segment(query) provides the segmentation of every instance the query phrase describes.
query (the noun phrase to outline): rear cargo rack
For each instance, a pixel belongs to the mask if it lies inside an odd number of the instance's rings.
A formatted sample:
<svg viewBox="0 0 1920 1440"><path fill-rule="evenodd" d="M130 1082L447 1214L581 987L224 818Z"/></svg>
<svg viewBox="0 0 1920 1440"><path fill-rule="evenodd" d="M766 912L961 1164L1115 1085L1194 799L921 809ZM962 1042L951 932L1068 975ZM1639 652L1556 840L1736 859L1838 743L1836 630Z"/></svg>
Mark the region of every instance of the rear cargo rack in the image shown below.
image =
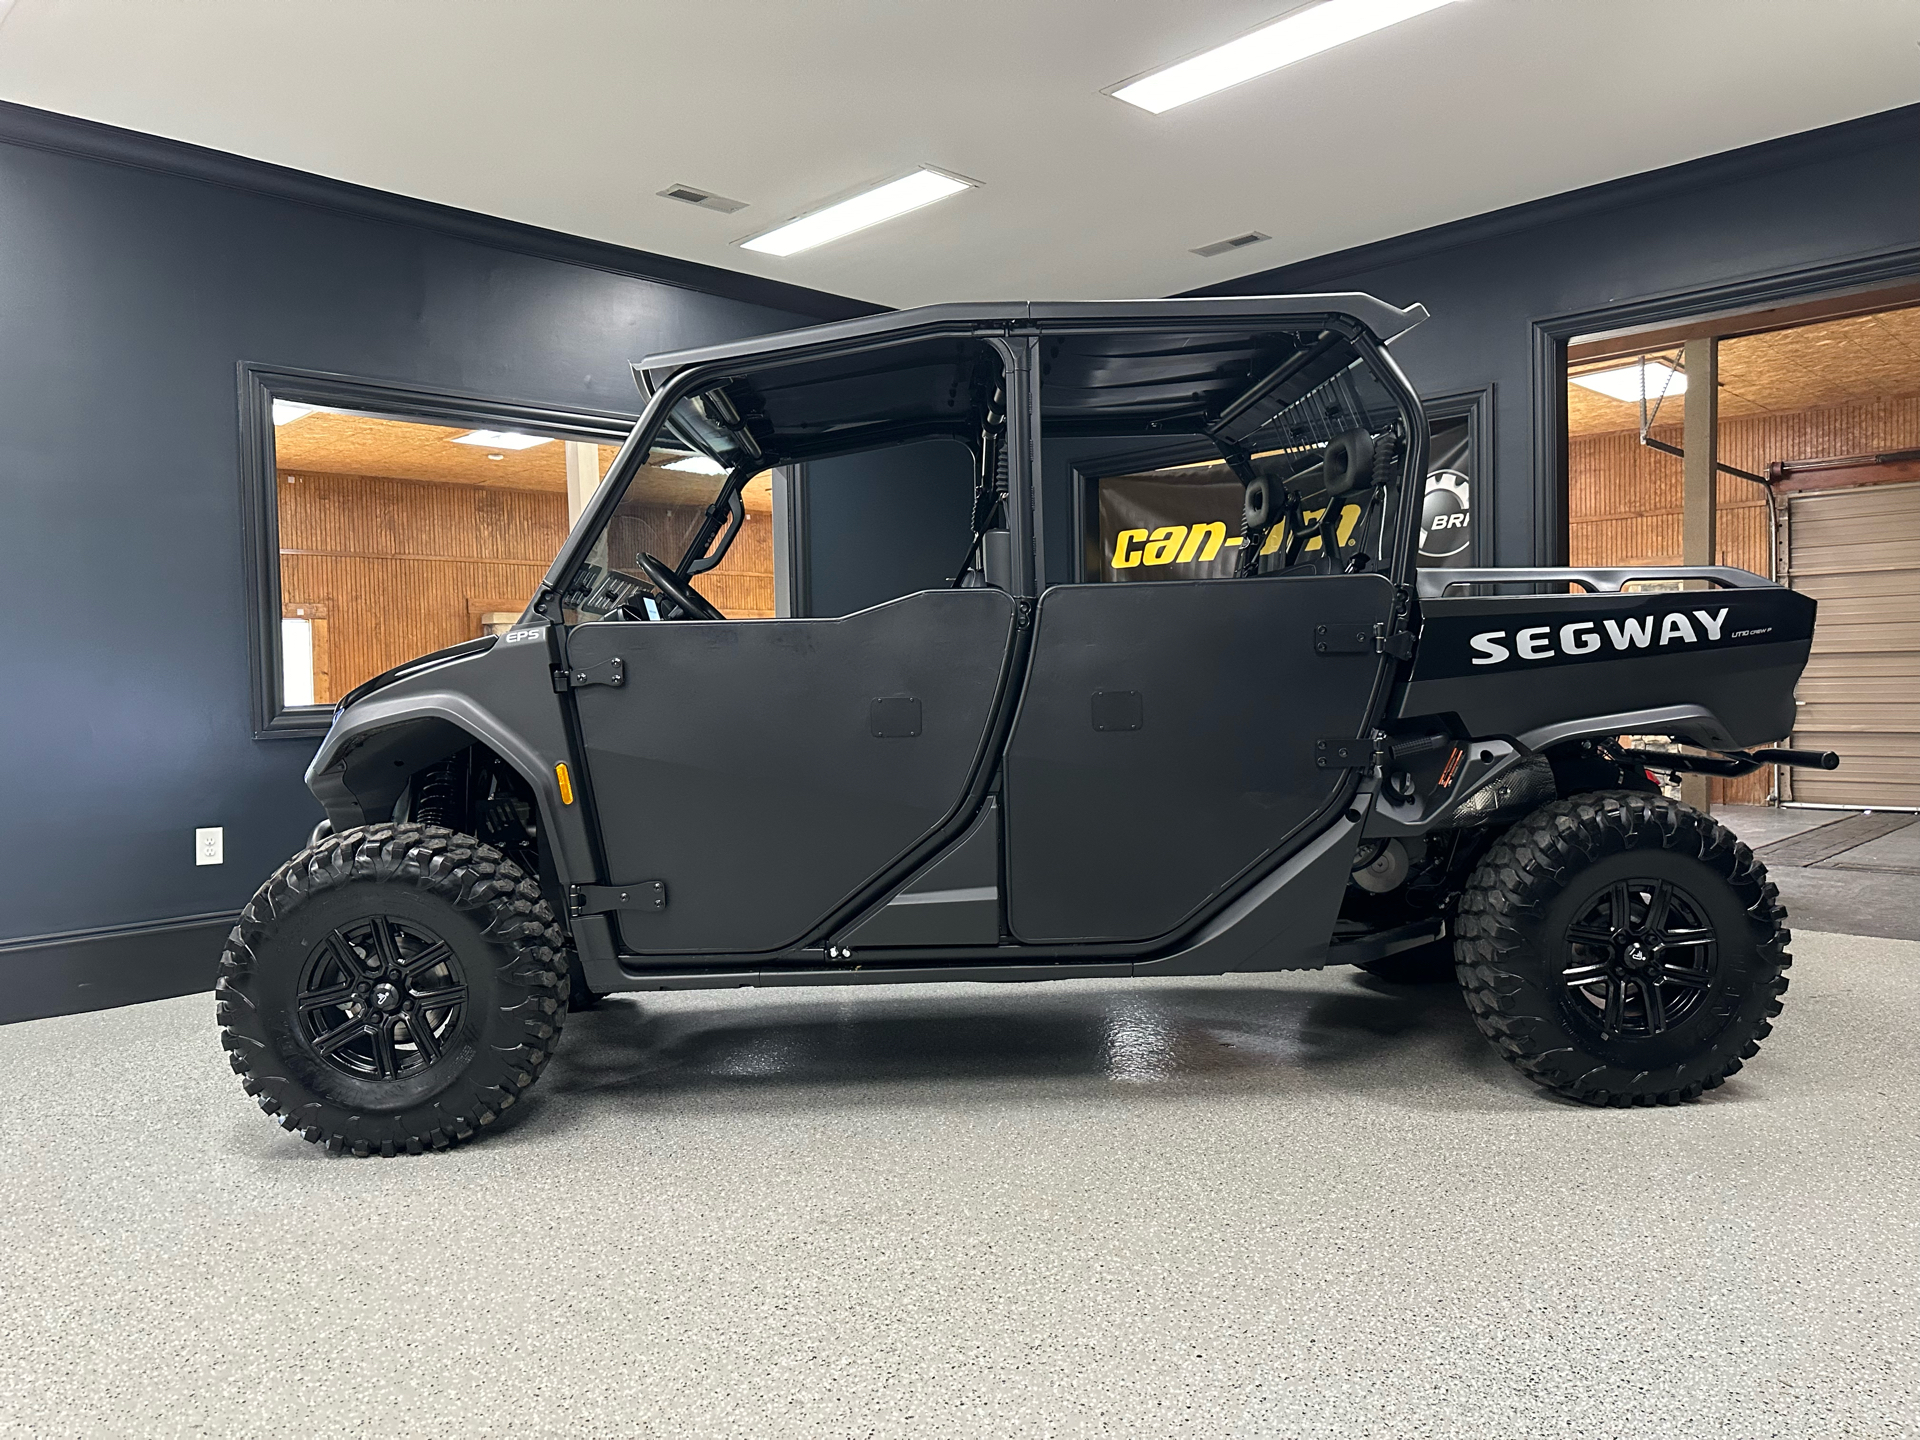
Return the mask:
<svg viewBox="0 0 1920 1440"><path fill-rule="evenodd" d="M1721 589L1778 588L1775 582L1752 572L1732 567L1708 566L1654 567L1622 568L1435 568L1419 570L1417 577L1418 595L1423 599L1437 599L1459 585L1576 585L1589 592L1618 592L1631 582L1701 580Z"/></svg>

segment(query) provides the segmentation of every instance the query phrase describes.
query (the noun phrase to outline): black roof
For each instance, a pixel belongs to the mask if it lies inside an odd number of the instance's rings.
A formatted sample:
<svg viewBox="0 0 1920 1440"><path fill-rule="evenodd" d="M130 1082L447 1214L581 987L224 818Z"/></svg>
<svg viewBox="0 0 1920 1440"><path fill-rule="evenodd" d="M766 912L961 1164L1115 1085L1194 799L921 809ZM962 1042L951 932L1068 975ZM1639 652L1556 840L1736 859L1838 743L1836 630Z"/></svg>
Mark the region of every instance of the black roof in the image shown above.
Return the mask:
<svg viewBox="0 0 1920 1440"><path fill-rule="evenodd" d="M930 306L650 358L635 367L637 381L652 394L683 369L740 361L740 371L721 385L768 464L916 438L976 433L999 378L999 362L982 337L1015 329L1040 335L1041 419L1054 432L1096 435L1210 433L1236 439L1266 426L1283 408L1349 368L1358 357L1351 338L1359 327L1383 343L1425 319L1424 308L1396 309L1364 294L1101 302L1029 302ZM685 415L674 423L682 438L731 465L740 462L724 432Z"/></svg>
<svg viewBox="0 0 1920 1440"><path fill-rule="evenodd" d="M1170 330L1245 321L1253 325L1300 326L1316 317L1342 316L1358 322L1383 344L1428 319L1426 308L1418 303L1402 310L1361 292L1305 295L1216 297L1105 301L1023 301L939 304L804 328L722 344L648 356L633 365L637 383L650 396L676 371L717 361L776 359L782 354L851 340L901 338L917 333L971 328L994 330L1014 326L1064 330L1116 326Z"/></svg>

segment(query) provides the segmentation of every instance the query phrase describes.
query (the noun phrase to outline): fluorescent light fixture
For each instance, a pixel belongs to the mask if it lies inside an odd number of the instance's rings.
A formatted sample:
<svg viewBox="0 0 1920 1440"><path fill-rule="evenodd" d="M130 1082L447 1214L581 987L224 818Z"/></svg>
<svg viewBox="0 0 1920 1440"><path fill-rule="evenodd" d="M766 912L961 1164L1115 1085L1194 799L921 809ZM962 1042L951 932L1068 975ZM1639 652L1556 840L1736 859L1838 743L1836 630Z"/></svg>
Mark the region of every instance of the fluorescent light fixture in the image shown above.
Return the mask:
<svg viewBox="0 0 1920 1440"><path fill-rule="evenodd" d="M976 183L923 167L909 175L880 185L740 243L745 249L777 256L787 256L824 244L974 187Z"/></svg>
<svg viewBox="0 0 1920 1440"><path fill-rule="evenodd" d="M1589 373L1569 376L1570 382L1620 401L1638 404L1643 397L1652 401L1682 395L1686 389L1686 375L1664 361L1649 360Z"/></svg>
<svg viewBox="0 0 1920 1440"><path fill-rule="evenodd" d="M477 430L463 435L451 437L452 442L503 450L524 450L550 442L548 438L516 432Z"/></svg>
<svg viewBox="0 0 1920 1440"><path fill-rule="evenodd" d="M1450 3L1455 0L1326 0L1294 11L1238 39L1123 84L1107 93L1156 115Z"/></svg>
<svg viewBox="0 0 1920 1440"><path fill-rule="evenodd" d="M272 422L276 427L290 423L316 411L319 407L274 398L272 402Z"/></svg>
<svg viewBox="0 0 1920 1440"><path fill-rule="evenodd" d="M727 473L724 467L705 455L696 454L670 463L663 467L668 470L708 475L719 475Z"/></svg>

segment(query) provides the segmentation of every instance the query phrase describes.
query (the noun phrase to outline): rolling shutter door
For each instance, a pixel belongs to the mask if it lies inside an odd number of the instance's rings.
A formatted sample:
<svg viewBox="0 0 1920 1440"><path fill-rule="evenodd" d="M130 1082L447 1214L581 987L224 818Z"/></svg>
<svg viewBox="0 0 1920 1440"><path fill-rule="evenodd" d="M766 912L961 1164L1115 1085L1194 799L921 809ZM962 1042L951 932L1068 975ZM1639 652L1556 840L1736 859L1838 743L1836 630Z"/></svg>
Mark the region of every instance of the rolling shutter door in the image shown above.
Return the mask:
<svg viewBox="0 0 1920 1440"><path fill-rule="evenodd" d="M1843 763L1838 771L1783 771L1786 798L1799 802L1863 807L1920 809L1920 484L1889 484L1791 494L1784 514L1789 584L1819 601L1811 658L1797 692L1799 704L1794 746L1839 752Z"/></svg>

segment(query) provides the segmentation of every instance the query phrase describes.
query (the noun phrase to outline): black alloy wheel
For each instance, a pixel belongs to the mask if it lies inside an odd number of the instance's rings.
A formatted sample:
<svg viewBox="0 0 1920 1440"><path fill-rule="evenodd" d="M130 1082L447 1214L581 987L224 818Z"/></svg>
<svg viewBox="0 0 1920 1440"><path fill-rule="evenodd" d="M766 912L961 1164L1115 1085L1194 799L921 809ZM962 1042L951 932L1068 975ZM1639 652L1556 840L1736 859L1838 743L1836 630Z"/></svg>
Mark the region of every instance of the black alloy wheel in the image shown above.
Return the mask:
<svg viewBox="0 0 1920 1440"><path fill-rule="evenodd" d="M1541 1086L1592 1105L1683 1104L1720 1085L1756 1055L1783 1006L1790 934L1776 888L1751 850L1712 818L1659 795L1614 790L1579 794L1544 805L1514 825L1493 844L1465 887L1453 923L1456 970L1477 1027L1516 1068Z"/></svg>
<svg viewBox="0 0 1920 1440"><path fill-rule="evenodd" d="M1567 961L1561 972L1570 1013L1577 1022L1595 1028L1600 1039L1656 1036L1688 1020L1706 1000L1716 978L1718 941L1707 908L1668 878L1635 877L1615 881L1592 899L1566 931Z"/></svg>
<svg viewBox="0 0 1920 1440"><path fill-rule="evenodd" d="M437 826L398 822L326 834L270 877L246 907L228 940L215 993L223 1046L246 1091L279 1126L336 1153L391 1156L445 1148L486 1132L527 1094L551 1056L569 1005L566 941L537 882L496 848Z"/></svg>
<svg viewBox="0 0 1920 1440"><path fill-rule="evenodd" d="M332 930L308 959L296 1000L304 1040L327 1065L351 1077L391 1081L418 1073L438 1061L449 1047L465 1016L468 994L465 974L451 946L418 922L379 914Z"/></svg>

